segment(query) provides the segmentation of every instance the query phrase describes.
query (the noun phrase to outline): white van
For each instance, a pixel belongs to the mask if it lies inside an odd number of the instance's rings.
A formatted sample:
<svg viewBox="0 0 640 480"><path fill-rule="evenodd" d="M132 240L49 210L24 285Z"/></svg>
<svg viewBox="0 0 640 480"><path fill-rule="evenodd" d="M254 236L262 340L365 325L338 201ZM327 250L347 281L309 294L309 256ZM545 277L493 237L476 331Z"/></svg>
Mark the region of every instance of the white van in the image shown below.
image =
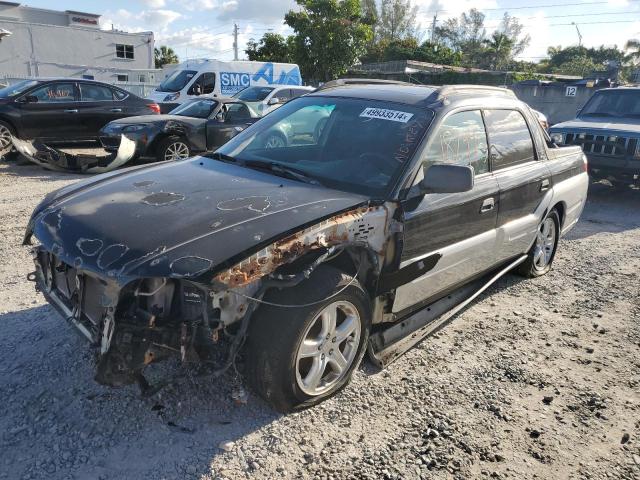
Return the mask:
<svg viewBox="0 0 640 480"><path fill-rule="evenodd" d="M162 113L166 113L182 103L200 95L207 96L231 96L250 86L257 85L290 85L299 86L303 84L298 65L292 64L265 62L239 61L224 62L216 60L199 59L186 61L176 65L158 87L147 97L160 105Z"/></svg>

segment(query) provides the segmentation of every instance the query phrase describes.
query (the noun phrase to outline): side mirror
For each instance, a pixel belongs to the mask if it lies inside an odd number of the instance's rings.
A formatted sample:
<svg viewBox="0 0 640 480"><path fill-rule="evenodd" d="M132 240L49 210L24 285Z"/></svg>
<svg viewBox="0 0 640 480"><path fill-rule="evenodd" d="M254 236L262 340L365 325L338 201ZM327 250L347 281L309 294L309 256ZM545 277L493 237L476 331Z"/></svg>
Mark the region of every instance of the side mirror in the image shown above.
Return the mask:
<svg viewBox="0 0 640 480"><path fill-rule="evenodd" d="M268 105L275 105L281 103L280 99L277 97L273 97L268 101Z"/></svg>
<svg viewBox="0 0 640 480"><path fill-rule="evenodd" d="M423 167L424 177L418 185L420 192L424 194L433 193L460 193L470 191L474 185L474 169L470 166L466 166L443 164L434 164L427 168Z"/></svg>

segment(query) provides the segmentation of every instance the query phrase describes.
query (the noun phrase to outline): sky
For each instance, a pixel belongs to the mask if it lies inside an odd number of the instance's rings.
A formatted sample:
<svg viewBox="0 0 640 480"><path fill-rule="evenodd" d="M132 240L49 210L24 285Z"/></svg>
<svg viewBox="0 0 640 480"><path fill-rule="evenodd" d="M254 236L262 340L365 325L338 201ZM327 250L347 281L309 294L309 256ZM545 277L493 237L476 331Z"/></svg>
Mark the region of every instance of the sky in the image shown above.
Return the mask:
<svg viewBox="0 0 640 480"><path fill-rule="evenodd" d="M284 13L297 7L293 0L58 0L53 8L51 0L32 0L24 3L33 7L73 10L101 14L101 27L107 29L114 28L127 31L154 31L157 46L167 45L173 48L181 59L204 57L228 60L233 58L233 24L238 23L240 58L244 56L244 47L250 38L258 39L267 31L286 34L291 32L283 23ZM426 36L435 14L439 23L474 7L486 14L485 24L490 32L496 28L505 11L519 18L531 38L530 46L519 57L524 60L536 61L545 56L548 46L578 45L578 34L572 22L576 23L582 36L582 42L586 47L603 45L623 47L629 38L640 38L640 0L412 0L413 4L419 7L417 21L419 30Z"/></svg>

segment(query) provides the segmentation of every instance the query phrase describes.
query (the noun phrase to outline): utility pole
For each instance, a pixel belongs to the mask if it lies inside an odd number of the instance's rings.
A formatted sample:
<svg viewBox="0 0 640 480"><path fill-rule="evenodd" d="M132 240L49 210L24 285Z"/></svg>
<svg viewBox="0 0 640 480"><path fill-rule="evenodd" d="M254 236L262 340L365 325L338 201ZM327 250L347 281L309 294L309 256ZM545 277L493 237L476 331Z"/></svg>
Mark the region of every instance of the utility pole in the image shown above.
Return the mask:
<svg viewBox="0 0 640 480"><path fill-rule="evenodd" d="M571 23L576 27L576 30L578 35L579 41L579 45L577 46L581 47L582 45L582 36L578 26L579 25L574 22Z"/></svg>
<svg viewBox="0 0 640 480"><path fill-rule="evenodd" d="M434 43L435 43L435 36L437 19L438 11L436 11L435 16L434 14L433 19L431 31L431 42Z"/></svg>
<svg viewBox="0 0 640 480"><path fill-rule="evenodd" d="M237 24L238 23L234 23L233 35L234 37L233 47L234 51L234 60L237 61L239 60L238 55L238 38L239 28Z"/></svg>

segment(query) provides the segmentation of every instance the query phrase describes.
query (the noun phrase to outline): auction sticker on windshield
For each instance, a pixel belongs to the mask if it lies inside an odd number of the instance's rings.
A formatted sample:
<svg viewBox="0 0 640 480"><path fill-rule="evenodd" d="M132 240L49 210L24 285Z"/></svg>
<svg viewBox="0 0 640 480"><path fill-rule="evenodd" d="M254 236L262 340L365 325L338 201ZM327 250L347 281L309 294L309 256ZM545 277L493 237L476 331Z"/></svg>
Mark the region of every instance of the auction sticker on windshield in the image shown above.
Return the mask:
<svg viewBox="0 0 640 480"><path fill-rule="evenodd" d="M360 115L360 117L380 119L388 120L397 122L406 123L413 117L413 114L406 112L392 110L372 107L367 107Z"/></svg>

